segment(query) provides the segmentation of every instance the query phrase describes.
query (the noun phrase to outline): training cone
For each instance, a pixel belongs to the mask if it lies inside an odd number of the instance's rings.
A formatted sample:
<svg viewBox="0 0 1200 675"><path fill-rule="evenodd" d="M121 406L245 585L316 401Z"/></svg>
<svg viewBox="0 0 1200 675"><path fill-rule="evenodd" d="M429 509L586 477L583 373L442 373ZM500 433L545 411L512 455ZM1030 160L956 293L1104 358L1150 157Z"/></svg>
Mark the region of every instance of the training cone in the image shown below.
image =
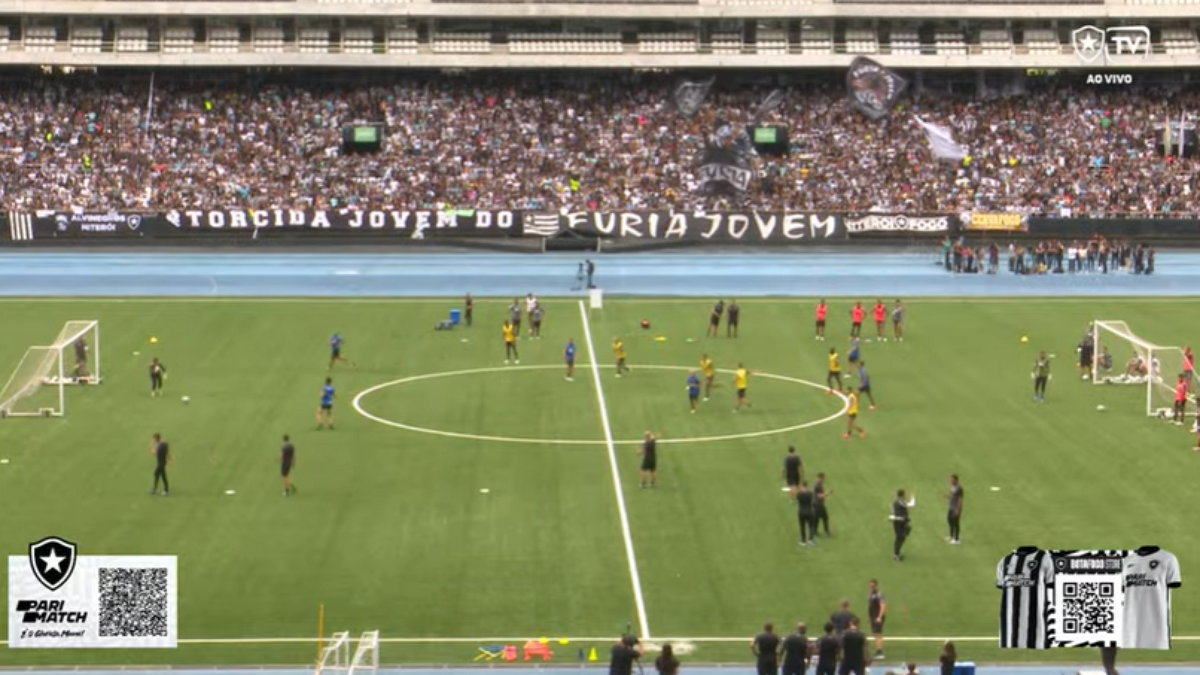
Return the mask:
<svg viewBox="0 0 1200 675"><path fill-rule="evenodd" d="M149 342L151 344L157 344L158 341L156 337L150 337Z"/></svg>
<svg viewBox="0 0 1200 675"><path fill-rule="evenodd" d="M588 662L594 662L598 661L597 653L594 647L590 649L588 656Z"/></svg>
<svg viewBox="0 0 1200 675"><path fill-rule="evenodd" d="M1023 343L1027 343L1030 341L1029 340L1027 336L1023 336L1020 338L1020 342Z"/></svg>

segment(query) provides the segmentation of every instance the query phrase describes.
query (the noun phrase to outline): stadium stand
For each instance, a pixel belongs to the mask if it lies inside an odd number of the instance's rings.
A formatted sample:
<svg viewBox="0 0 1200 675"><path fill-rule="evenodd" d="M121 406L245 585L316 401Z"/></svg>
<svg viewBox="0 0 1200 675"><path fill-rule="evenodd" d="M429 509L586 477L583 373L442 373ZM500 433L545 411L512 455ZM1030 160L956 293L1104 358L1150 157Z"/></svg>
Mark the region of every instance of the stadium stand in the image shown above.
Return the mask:
<svg viewBox="0 0 1200 675"><path fill-rule="evenodd" d="M484 208L718 208L731 202L695 196L694 161L717 116L744 123L769 90L724 77L704 110L691 120L675 114L667 104L675 79L664 75L486 73L451 76L409 74L363 79L338 71L281 76L189 72L179 75L158 73L151 127L144 132L149 74L80 75L31 78L0 89L0 128L7 147L0 155L0 198L12 209L165 209L219 205L257 209L315 205L361 208L432 208L442 205ZM837 76L832 82L786 87L786 104L763 120L793 129L790 156L761 158L757 186L743 206L829 211L902 209L907 212L1013 211L1030 213L1151 214L1200 212L1194 158L1163 159L1154 148L1163 111L1200 110L1200 93L1137 89L1103 91L1046 83L1018 97L967 98L909 92L903 112L876 123L852 112ZM967 167L932 162L924 135L911 121L914 113L947 125L972 153ZM376 154L340 155L343 125L378 121L385 126L384 148ZM485 38L454 38L474 47Z"/></svg>
<svg viewBox="0 0 1200 675"><path fill-rule="evenodd" d="M868 55L873 55L879 53L879 44L877 35L875 31L871 29L848 29L845 33L845 50L847 54Z"/></svg>

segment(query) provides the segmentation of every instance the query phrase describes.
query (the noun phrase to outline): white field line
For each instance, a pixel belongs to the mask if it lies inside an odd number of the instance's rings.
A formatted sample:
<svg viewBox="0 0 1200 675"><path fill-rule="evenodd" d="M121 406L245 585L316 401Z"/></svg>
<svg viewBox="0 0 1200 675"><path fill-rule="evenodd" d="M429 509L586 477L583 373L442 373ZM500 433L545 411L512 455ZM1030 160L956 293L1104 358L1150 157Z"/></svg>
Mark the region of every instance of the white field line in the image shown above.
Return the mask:
<svg viewBox="0 0 1200 675"><path fill-rule="evenodd" d="M538 637L510 637L439 637L380 638L381 643L420 645L489 644L522 644ZM179 639L178 645L254 645L277 644L314 644L319 641L317 637L295 638L235 638ZM887 643L939 643L949 640L956 642L998 642L998 636L936 636L887 636ZM668 643L725 644L749 644L750 636L734 637L665 637L654 638L654 643ZM549 639L552 644L561 639L573 643L610 643L618 640L616 636L596 637L570 637ZM1200 642L1200 636L1171 636L1172 641ZM0 646L7 646L8 642L0 639Z"/></svg>
<svg viewBox="0 0 1200 675"><path fill-rule="evenodd" d="M640 630L637 634L647 639L652 636L647 618L645 604L629 521L621 483L615 444L609 418L597 360L596 351L590 329L590 324L585 304L581 299L578 304L593 377L599 411L606 444L626 553Z"/></svg>

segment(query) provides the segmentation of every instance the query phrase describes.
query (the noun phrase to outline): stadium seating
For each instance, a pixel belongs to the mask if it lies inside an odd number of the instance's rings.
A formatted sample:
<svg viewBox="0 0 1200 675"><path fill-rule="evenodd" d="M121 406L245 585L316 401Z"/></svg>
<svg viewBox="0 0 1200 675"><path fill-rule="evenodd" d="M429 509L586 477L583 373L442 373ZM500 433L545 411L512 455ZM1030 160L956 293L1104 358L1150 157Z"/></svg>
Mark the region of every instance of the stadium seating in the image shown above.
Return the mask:
<svg viewBox="0 0 1200 675"><path fill-rule="evenodd" d="M1161 39L1164 50L1168 55L1197 55L1200 44L1197 40L1196 34L1191 28L1178 28L1174 29L1163 29Z"/></svg>
<svg viewBox="0 0 1200 675"><path fill-rule="evenodd" d="M783 55L788 53L788 41L786 31L778 29L764 29L760 28L757 32L755 47L756 53L760 55Z"/></svg>
<svg viewBox="0 0 1200 675"><path fill-rule="evenodd" d="M1012 34L1008 29L985 29L980 32L980 53L987 55L1010 55L1014 52Z"/></svg>
<svg viewBox="0 0 1200 675"><path fill-rule="evenodd" d="M57 29L53 26L42 26L32 25L26 27L23 38L23 46L25 51L38 52L45 52L54 51L57 46Z"/></svg>
<svg viewBox="0 0 1200 675"><path fill-rule="evenodd" d="M670 33L643 33L638 36L638 49L641 54L689 54L698 52L698 35L695 31L687 32L682 32Z"/></svg>
<svg viewBox="0 0 1200 675"><path fill-rule="evenodd" d="M901 55L905 56L916 55L920 55L922 52L919 35L915 29L893 29L889 36L889 50L892 55Z"/></svg>
<svg viewBox="0 0 1200 675"><path fill-rule="evenodd" d="M492 49L490 33L464 33L439 33L434 35L431 47L433 52L438 53L461 54L481 54L490 53Z"/></svg>
<svg viewBox="0 0 1200 675"><path fill-rule="evenodd" d="M388 29L387 38L387 52L391 54L414 54L418 53L418 34L416 30L408 27L399 26Z"/></svg>
<svg viewBox="0 0 1200 675"><path fill-rule="evenodd" d="M301 53L330 53L330 32L329 28L304 28L299 31L298 40L297 39L298 48Z"/></svg>
<svg viewBox="0 0 1200 675"><path fill-rule="evenodd" d="M819 28L807 25L802 28L800 36L800 53L808 55L832 54L834 50L833 36L832 31L826 28Z"/></svg>
<svg viewBox="0 0 1200 675"><path fill-rule="evenodd" d="M236 53L240 51L241 43L239 29L233 26L213 26L209 28L208 37L208 51L211 53Z"/></svg>
<svg viewBox="0 0 1200 675"><path fill-rule="evenodd" d="M260 25L254 29L253 40L253 48L256 53L282 53L284 49L285 34L282 28L275 26Z"/></svg>
<svg viewBox="0 0 1200 675"><path fill-rule="evenodd" d="M342 39L341 52L347 54L371 54L375 53L375 37L374 30L369 27L347 27L342 34Z"/></svg>
<svg viewBox="0 0 1200 675"><path fill-rule="evenodd" d="M573 33L513 33L508 35L508 45L510 53L517 54L602 54L621 53L623 49L620 33L597 33L593 34Z"/></svg>
<svg viewBox="0 0 1200 675"><path fill-rule="evenodd" d="M947 29L941 29L936 31L935 36L935 48L938 55L947 56L965 56L968 52L966 38L961 30Z"/></svg>
<svg viewBox="0 0 1200 675"><path fill-rule="evenodd" d="M196 36L194 28L187 26L178 26L164 28L163 34L162 51L168 54L176 54L191 53L195 51L196 43Z"/></svg>
<svg viewBox="0 0 1200 675"><path fill-rule="evenodd" d="M711 40L711 52L715 55L734 55L743 53L743 35L739 32L713 32Z"/></svg>
<svg viewBox="0 0 1200 675"><path fill-rule="evenodd" d="M845 33L845 49L847 53L861 55L874 55L879 53L879 43L877 34L874 30L868 29L847 29Z"/></svg>
<svg viewBox="0 0 1200 675"><path fill-rule="evenodd" d="M1024 40L1023 44L1027 53L1031 55L1054 55L1062 52L1062 46L1055 32L1050 29L1029 29L1024 31Z"/></svg>
<svg viewBox="0 0 1200 675"><path fill-rule="evenodd" d="M71 26L70 38L71 52L76 53L98 53L102 51L103 41L103 30L100 25L77 24Z"/></svg>
<svg viewBox="0 0 1200 675"><path fill-rule="evenodd" d="M123 25L116 28L115 46L116 52L133 53L149 52L150 34L148 27L141 25Z"/></svg>

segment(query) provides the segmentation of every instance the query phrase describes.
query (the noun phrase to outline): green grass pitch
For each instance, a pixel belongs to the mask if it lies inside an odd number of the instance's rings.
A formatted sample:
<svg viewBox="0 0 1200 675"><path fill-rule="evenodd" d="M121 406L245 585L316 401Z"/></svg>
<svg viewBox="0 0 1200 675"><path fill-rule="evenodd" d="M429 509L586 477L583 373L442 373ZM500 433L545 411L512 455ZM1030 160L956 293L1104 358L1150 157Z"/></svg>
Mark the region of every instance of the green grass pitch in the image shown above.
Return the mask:
<svg viewBox="0 0 1200 675"><path fill-rule="evenodd" d="M0 303L0 369L9 372L27 346L50 340L67 319L100 319L106 382L69 391L67 418L0 420L0 528L0 551L20 556L29 542L54 534L77 542L85 554L174 554L180 558L180 635L185 639L315 639L318 605L325 605L325 631L379 629L384 638L615 636L637 618L604 428L590 369L566 383L560 368L565 340L575 338L583 367L591 361L578 302L550 301L543 340L521 339L521 368L505 368L499 328L505 303L480 302L472 329L432 331L453 303L440 301L29 301ZM830 342L812 340L812 301L744 301L741 338L704 339L709 301L612 300L589 320L649 622L654 637L749 637L765 622L822 624L842 597L864 614L867 580L877 578L888 600L890 636L989 638L959 644L960 657L977 661L1093 661L1092 652L1001 653L995 647L998 595L993 583L996 562L1015 546L1129 548L1156 543L1179 556L1186 585L1173 596L1175 636L1200 636L1200 598L1190 565L1200 560L1195 483L1199 460L1186 430L1146 419L1140 388L1091 386L1074 373L1074 347L1091 318L1122 319L1152 342L1182 345L1194 337L1197 302L1142 300L941 300L909 302L906 341L864 344L880 409L862 414L867 439L842 440L843 418L788 433L711 442L686 439L763 432L836 415L840 402L815 388L760 376L751 379L752 410L734 415L731 375L696 415L687 414L683 371L642 366L691 367L707 351L719 366L822 382L827 348L845 346L850 301L831 301ZM178 651L0 651L0 665L310 663L317 653L312 642L183 644ZM799 551L794 511L781 490L780 464L787 444L797 444L808 471L827 473L834 538ZM467 663L477 652L470 643L387 643L381 653L387 663ZM918 494L914 532L901 565L891 561L887 507L898 486ZM316 432L314 416L334 331L357 367L335 367L337 430ZM944 480L960 473L967 492L962 546L944 544ZM150 434L161 431L174 449L171 498L151 498ZM658 489L638 490L636 441L645 429L663 433ZM379 384L423 374L488 370L412 381L380 390L362 400L369 413L395 422L461 434L451 437L412 432L364 419L351 409L355 394ZM1032 402L1029 371L1038 348L1057 354L1047 404ZM298 448L295 498L281 497L277 451L283 433L291 434ZM698 642L692 661L725 662L749 658L745 644ZM888 644L888 661L933 659L937 643L899 640ZM1124 655L1123 660L1200 660L1200 641L1177 640L1172 652ZM170 369L165 397L149 398L146 369L153 354ZM609 342L624 337L633 373L615 379ZM506 443L472 436L526 437L575 443ZM561 649L556 661L575 662L575 650L604 644L579 642Z"/></svg>

